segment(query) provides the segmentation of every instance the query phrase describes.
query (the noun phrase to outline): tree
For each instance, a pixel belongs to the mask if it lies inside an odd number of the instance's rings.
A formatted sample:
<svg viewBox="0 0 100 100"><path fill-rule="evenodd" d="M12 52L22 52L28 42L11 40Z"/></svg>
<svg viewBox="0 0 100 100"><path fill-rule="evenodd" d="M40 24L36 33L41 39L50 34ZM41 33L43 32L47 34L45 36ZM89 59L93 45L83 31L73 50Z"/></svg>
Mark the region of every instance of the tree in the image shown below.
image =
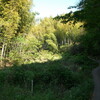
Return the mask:
<svg viewBox="0 0 100 100"><path fill-rule="evenodd" d="M33 21L34 15L29 11L30 9L31 4L31 0L15 0L17 1L11 0L0 0L0 34L1 38L0 45L2 50L1 51L1 62L2 60L6 55L6 50L9 49L9 50L11 49L7 47L10 47L7 45L10 45L12 40L13 40L13 38L19 35L21 35L25 36L28 32Z"/></svg>
<svg viewBox="0 0 100 100"><path fill-rule="evenodd" d="M87 32L87 34L82 37L82 39L81 43L85 48L89 54L94 55L100 55L100 5L99 0L91 0L93 1L89 0L82 0L78 6L80 8L80 12L81 10L83 17L84 15L83 19L85 22L85 28Z"/></svg>
<svg viewBox="0 0 100 100"><path fill-rule="evenodd" d="M83 27L84 27L86 31L86 35L85 33L82 37L81 35L80 43L81 45L84 49L87 54L92 55L100 55L100 38L99 40L100 36L100 5L99 0L81 0L79 4L73 7L73 6L69 8L74 8L74 7L78 9L77 11L73 12L71 12L67 14L60 16L58 16L54 19L62 19L62 22L65 23L69 22L70 21L74 21L72 22L76 23L80 21L84 23Z"/></svg>

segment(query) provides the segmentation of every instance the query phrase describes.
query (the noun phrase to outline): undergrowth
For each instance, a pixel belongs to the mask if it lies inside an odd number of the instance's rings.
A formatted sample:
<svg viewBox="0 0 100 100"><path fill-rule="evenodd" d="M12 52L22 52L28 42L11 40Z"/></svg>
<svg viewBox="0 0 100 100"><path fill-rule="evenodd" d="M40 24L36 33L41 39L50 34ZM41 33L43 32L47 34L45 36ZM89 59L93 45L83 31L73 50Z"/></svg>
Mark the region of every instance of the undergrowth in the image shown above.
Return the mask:
<svg viewBox="0 0 100 100"><path fill-rule="evenodd" d="M42 63L25 64L25 65L18 66L14 66L10 68L7 68L0 70L0 91L1 89L0 96L0 100L7 100L5 99L12 100L89 100L90 96L91 97L93 89L93 84L91 71L97 66L97 64L89 59L84 55L73 55L67 54L62 58L64 59L54 61L50 61ZM32 81L33 79L33 83L31 83ZM32 86L33 84L33 88Z"/></svg>

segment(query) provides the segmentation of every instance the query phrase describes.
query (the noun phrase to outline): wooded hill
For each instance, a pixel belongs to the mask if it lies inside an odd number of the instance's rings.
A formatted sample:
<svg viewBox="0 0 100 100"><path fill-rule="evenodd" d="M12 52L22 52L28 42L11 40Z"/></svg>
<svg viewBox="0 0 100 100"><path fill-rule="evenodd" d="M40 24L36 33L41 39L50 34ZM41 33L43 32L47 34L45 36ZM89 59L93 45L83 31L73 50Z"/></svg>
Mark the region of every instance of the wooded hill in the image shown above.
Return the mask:
<svg viewBox="0 0 100 100"><path fill-rule="evenodd" d="M88 100L92 98L93 92L93 79L91 73L94 68L98 66L94 59L99 59L100 55L100 5L99 0L81 0L79 4L75 6L78 10L77 11L68 13L64 15L60 15L54 18L51 17L47 18L41 19L39 23L36 22L35 17L36 13L30 11L31 7L33 3L31 0L0 0L0 50L1 54L0 63L0 91L1 89L0 96L0 100L7 100L5 99L12 100ZM69 7L72 8L74 7Z"/></svg>

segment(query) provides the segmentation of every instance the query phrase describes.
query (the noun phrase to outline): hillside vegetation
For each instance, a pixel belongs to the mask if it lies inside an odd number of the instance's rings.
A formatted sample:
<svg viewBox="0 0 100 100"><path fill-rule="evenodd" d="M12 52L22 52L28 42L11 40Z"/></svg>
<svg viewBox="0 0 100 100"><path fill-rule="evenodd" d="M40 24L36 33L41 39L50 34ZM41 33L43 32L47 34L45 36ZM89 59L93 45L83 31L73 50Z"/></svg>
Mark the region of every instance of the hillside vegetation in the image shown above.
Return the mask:
<svg viewBox="0 0 100 100"><path fill-rule="evenodd" d="M91 74L92 69L96 67L97 65L96 63L90 60L85 56L79 55L72 56L68 54L69 55L64 56L64 58L59 60L54 61L50 61L43 63L37 63L27 64L19 66L14 66L10 68L6 68L1 70L0 73L0 90L1 88L0 96L1 100L7 99L12 100L16 99L17 100L56 100L74 100L87 100L92 97L93 87L92 75Z"/></svg>

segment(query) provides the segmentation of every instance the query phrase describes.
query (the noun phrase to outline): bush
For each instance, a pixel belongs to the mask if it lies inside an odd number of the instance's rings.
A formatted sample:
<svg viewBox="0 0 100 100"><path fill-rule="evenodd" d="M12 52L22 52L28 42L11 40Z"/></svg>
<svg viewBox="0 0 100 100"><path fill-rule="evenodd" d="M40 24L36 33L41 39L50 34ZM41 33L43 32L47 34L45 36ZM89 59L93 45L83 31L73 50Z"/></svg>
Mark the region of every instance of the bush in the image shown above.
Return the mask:
<svg viewBox="0 0 100 100"><path fill-rule="evenodd" d="M87 81L86 79L86 82L85 82L82 84L76 87L74 87L65 93L65 95L63 99L64 100L89 100L91 97L93 89L93 82L90 80Z"/></svg>

